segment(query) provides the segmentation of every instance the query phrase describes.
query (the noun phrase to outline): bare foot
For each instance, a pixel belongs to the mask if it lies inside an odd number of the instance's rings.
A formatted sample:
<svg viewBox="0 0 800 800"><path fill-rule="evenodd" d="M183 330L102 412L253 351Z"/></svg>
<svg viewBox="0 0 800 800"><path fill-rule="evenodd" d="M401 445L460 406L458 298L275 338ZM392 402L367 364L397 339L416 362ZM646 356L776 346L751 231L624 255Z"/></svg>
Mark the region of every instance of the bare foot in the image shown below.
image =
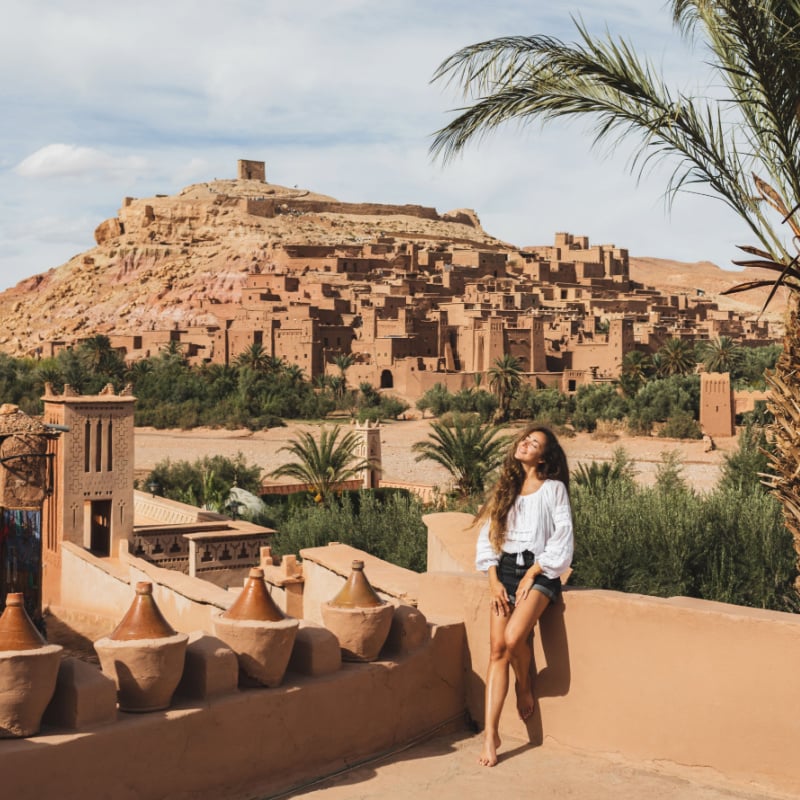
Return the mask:
<svg viewBox="0 0 800 800"><path fill-rule="evenodd" d="M497 734L491 735L487 732L484 741L484 745L478 759L478 763L483 766L492 767L498 763L497 750L501 744L501 740Z"/></svg>
<svg viewBox="0 0 800 800"><path fill-rule="evenodd" d="M526 721L531 717L534 711L535 701L530 686L524 689L517 683L515 686L518 713L521 720Z"/></svg>

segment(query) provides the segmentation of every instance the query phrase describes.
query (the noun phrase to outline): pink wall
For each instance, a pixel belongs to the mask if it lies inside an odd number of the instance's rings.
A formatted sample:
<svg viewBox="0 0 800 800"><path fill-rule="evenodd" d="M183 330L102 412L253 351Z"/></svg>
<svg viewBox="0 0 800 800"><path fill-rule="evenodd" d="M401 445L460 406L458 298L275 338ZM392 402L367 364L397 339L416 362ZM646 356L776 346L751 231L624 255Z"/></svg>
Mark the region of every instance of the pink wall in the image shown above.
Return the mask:
<svg viewBox="0 0 800 800"><path fill-rule="evenodd" d="M800 794L800 761L797 757L797 743L800 739L800 681L796 672L800 659L800 616L685 598L664 599L607 591L566 589L563 604L548 609L535 636L534 653L539 673L535 684L539 700L535 716L526 727L517 719L513 702L508 703L500 726L507 734L540 742L545 735L569 746L601 753L616 753L635 761L654 761L712 769L733 781ZM464 619L471 665L467 679L467 703L470 713L482 723L484 678L488 659L488 598L486 577L471 570L475 533L464 530L464 515L428 515L429 537L439 540L436 546L429 545L429 569L437 570L439 555L448 572L427 572L419 589L419 609L429 617ZM461 561L462 573L452 570Z"/></svg>

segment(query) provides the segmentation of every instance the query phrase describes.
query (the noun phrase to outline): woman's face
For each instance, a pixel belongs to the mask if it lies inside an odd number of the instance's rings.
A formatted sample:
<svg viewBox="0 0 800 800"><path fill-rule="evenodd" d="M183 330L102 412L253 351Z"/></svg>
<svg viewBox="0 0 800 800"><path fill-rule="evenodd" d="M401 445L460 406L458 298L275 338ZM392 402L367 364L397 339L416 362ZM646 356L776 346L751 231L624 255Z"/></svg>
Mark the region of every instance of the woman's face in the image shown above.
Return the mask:
<svg viewBox="0 0 800 800"><path fill-rule="evenodd" d="M519 462L525 466L535 466L539 464L543 461L547 443L547 439L544 433L540 431L534 431L521 440L517 445L514 456Z"/></svg>

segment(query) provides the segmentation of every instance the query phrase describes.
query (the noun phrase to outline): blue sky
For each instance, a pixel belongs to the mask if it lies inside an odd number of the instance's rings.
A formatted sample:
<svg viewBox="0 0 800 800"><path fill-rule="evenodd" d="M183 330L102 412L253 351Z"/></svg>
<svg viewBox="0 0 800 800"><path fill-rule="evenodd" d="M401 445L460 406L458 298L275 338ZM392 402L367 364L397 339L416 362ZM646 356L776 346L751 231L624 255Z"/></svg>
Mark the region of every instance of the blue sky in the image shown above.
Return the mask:
<svg viewBox="0 0 800 800"><path fill-rule="evenodd" d="M462 46L499 35L543 33L574 40L571 16L579 14L592 32L621 32L684 90L697 84L702 53L691 55L672 30L666 7L651 0L518 2L460 0L280 0L181 0L119 4L73 0L58 7L46 0L4 0L0 42L0 106L3 110L0 155L0 290L60 264L93 245L93 228L118 211L122 197L174 193L190 183L234 176L238 157L266 161L269 182L311 189L346 201L423 204L443 210L473 207L488 232L519 246L549 243L557 230L628 248L634 254L729 265L737 243L751 243L752 237L719 201L683 194L668 212L662 196L666 167L638 181L627 172L627 148L610 155L592 149L589 124L512 125L445 165L430 160L431 134L449 120L448 112L462 101L453 88L428 82L439 62Z"/></svg>

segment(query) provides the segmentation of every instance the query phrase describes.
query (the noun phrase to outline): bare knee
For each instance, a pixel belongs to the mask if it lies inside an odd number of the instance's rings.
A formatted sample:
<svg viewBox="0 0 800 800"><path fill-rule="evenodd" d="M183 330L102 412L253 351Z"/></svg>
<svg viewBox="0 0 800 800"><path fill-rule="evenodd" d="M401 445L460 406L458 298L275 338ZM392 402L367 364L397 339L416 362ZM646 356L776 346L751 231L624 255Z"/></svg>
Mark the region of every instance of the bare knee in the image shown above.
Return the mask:
<svg viewBox="0 0 800 800"><path fill-rule="evenodd" d="M531 637L530 633L525 631L507 631L505 635L504 648L509 656L513 654L521 652L530 647Z"/></svg>
<svg viewBox="0 0 800 800"><path fill-rule="evenodd" d="M491 642L490 649L490 660L494 662L504 661L508 661L509 657L509 651L505 640L501 640L497 642Z"/></svg>

